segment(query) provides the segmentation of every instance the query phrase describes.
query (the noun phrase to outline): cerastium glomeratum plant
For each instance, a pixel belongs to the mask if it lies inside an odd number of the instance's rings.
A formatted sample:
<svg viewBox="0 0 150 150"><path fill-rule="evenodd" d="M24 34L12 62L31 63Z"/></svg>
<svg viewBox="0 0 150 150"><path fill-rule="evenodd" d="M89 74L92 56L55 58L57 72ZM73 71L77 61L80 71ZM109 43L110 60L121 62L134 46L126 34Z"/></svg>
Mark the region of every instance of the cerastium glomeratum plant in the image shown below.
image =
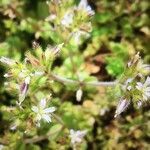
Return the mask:
<svg viewBox="0 0 150 150"><path fill-rule="evenodd" d="M62 76L53 72L52 67L54 61L56 57L63 52L64 48L69 50L67 52L71 61L72 65L75 65L72 56L70 49L70 45L80 45L81 41L89 36L92 29L90 19L94 14L94 12L90 6L88 5L87 0L81 0L78 5L74 6L72 0L67 1L69 7L66 8L66 4L66 0L54 0L50 3L48 3L49 9L51 14L45 19L53 24L53 30L59 35L61 35L61 42L55 46L48 46L44 51L38 44L34 43L34 53L28 52L26 53L25 58L23 62L16 61L9 58L3 57L0 58L0 62L7 66L9 68L8 72L3 76L8 79L8 82L5 82L5 85L8 90L12 91L18 95L18 99L16 101L16 105L12 106L12 111L17 110L17 114L25 114L20 119L25 121L32 126L37 126L39 129L43 123L50 123L54 120L62 125L58 132L62 130L68 130L71 145L75 149L78 144L82 142L83 138L86 134L88 130L75 130L66 126L62 120L60 115L59 117L56 111L60 109L52 105L53 98L52 98L50 90L47 92L43 92L42 89L43 86L49 87L57 82L59 82L65 85L73 85L78 87L78 90L76 90L76 99L79 103L82 99L84 87L93 86L117 86L121 91L122 95L119 99L120 99L114 116L117 117L128 108L131 102L139 108L145 103L147 103L150 97L150 77L148 76L150 71L150 65L144 64L138 53L129 61L125 70L121 77L115 81L111 82L86 81L80 78L80 74L76 73L77 79L78 80L65 77ZM43 137L36 137L29 139L25 139L25 143L30 143L38 141L45 138L49 138L49 134ZM12 124L11 129L14 130L21 124L18 120ZM36 93L40 92L40 96Z"/></svg>

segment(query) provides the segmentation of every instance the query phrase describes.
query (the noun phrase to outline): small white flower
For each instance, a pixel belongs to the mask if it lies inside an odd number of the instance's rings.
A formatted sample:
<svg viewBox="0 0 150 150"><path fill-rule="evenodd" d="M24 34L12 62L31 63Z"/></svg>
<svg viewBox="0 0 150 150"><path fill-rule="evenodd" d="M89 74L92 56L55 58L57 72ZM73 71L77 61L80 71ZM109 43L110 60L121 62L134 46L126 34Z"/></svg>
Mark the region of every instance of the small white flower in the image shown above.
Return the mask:
<svg viewBox="0 0 150 150"><path fill-rule="evenodd" d="M49 123L51 122L51 113L53 113L56 109L57 108L53 107L46 108L46 99L44 98L43 100L42 98L38 106L32 106L32 108L31 108L34 113L35 111L36 115L36 120L39 124L39 121L43 120L42 119Z"/></svg>
<svg viewBox="0 0 150 150"><path fill-rule="evenodd" d="M86 135L87 131L83 130L85 131L82 131L78 130L76 131L72 129L70 131L71 144L75 145L73 144L82 142L83 137Z"/></svg>
<svg viewBox="0 0 150 150"><path fill-rule="evenodd" d="M14 65L15 63L15 61L9 58L5 57L1 57L0 59L0 63L1 62L10 66Z"/></svg>
<svg viewBox="0 0 150 150"><path fill-rule="evenodd" d="M76 93L76 99L79 103L80 102L82 98L83 92L81 88L79 88Z"/></svg>
<svg viewBox="0 0 150 150"><path fill-rule="evenodd" d="M61 24L66 27L69 27L73 22L73 14L71 12L67 12L64 16L62 20L61 19Z"/></svg>
<svg viewBox="0 0 150 150"><path fill-rule="evenodd" d="M148 76L145 82L146 83L137 82L136 88L141 92L142 92L142 94L143 100L147 100L146 101L150 98L150 77Z"/></svg>
<svg viewBox="0 0 150 150"><path fill-rule="evenodd" d="M81 0L78 6L78 9L81 10L85 11L89 16L93 16L95 13L92 9L88 4L87 0Z"/></svg>
<svg viewBox="0 0 150 150"><path fill-rule="evenodd" d="M119 115L124 111L126 110L130 103L130 101L126 99L122 99L122 97L118 104L116 110L114 118L115 116L115 118Z"/></svg>

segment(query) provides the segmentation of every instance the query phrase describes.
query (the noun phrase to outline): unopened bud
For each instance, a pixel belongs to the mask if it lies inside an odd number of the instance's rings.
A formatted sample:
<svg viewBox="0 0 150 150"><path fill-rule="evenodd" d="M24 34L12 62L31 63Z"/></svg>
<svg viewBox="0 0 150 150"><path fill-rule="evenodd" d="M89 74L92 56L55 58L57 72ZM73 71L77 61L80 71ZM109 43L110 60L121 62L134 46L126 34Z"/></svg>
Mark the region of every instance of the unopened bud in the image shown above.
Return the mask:
<svg viewBox="0 0 150 150"><path fill-rule="evenodd" d="M35 41L32 42L32 46L35 50L36 49L40 46L39 43L38 43Z"/></svg>
<svg viewBox="0 0 150 150"><path fill-rule="evenodd" d="M118 104L117 107L115 114L114 118L115 116L115 118L121 114L122 112L126 110L130 103L130 101L126 99L121 99Z"/></svg>
<svg viewBox="0 0 150 150"><path fill-rule="evenodd" d="M9 58L5 57L1 57L0 59L0 63L1 62L10 66L14 65L15 63L15 61Z"/></svg>
<svg viewBox="0 0 150 150"><path fill-rule="evenodd" d="M7 78L12 77L12 73L8 73L4 74L4 77Z"/></svg>
<svg viewBox="0 0 150 150"><path fill-rule="evenodd" d="M64 44L63 42L62 44L60 44L53 48L53 51L54 55L58 54L62 48Z"/></svg>
<svg viewBox="0 0 150 150"><path fill-rule="evenodd" d="M24 81L20 87L19 101L20 105L24 100L28 90L30 81L30 77L26 77Z"/></svg>
<svg viewBox="0 0 150 150"><path fill-rule="evenodd" d="M79 88L76 93L76 99L79 103L80 102L82 98L83 92L81 88Z"/></svg>
<svg viewBox="0 0 150 150"><path fill-rule="evenodd" d="M130 60L132 61L129 61L127 65L128 67L132 67L132 66L136 65L141 57L139 56L139 52Z"/></svg>

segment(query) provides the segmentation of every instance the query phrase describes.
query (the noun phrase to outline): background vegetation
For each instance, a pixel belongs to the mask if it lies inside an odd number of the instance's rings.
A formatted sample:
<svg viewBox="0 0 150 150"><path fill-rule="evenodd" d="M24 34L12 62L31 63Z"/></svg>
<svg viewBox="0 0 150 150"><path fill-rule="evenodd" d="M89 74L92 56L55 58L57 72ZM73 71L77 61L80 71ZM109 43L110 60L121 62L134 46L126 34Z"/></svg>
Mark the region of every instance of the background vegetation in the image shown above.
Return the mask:
<svg viewBox="0 0 150 150"><path fill-rule="evenodd" d="M74 47L68 47L72 53L75 64L75 70L78 69L80 78L86 78L87 82L95 78L101 81L112 81L118 78L124 70L127 62L131 56L139 51L145 63L150 63L150 57L149 51L150 43L150 31L149 27L150 23L150 18L148 12L150 8L149 0L122 0L118 1L114 0L89 0L89 3L95 12L95 14L92 19L92 31L87 39L82 39L81 43ZM147 105L138 110L133 107L135 106L130 106L126 112L122 114L120 118L114 119L115 108L118 102L117 95L118 94L113 88L99 87L88 87L83 90L83 94L82 101L78 102L76 100L76 92L79 87L65 86L59 83L55 83L50 87L54 100L54 104L58 106L60 110L59 113L63 115L62 119L68 127L76 129L88 129L88 132L82 145L79 149L99 150L97 149L112 150L125 150L129 149L142 150L149 150L150 126L149 120L150 115L148 111L149 106ZM45 0L0 0L0 56L6 56L21 61L24 59L25 53L27 51L33 51L32 41L37 41L44 50L49 44L53 45L58 44L62 42L52 30L52 25L44 19L49 16L49 9ZM5 67L1 65L0 68L0 144L6 144L1 141L10 139L9 148L19 150L29 149L33 150L48 149L70 149L68 136L61 133L38 142L26 144L23 139L24 135L22 131L24 127L14 131L10 130L11 121L9 108L14 105L14 103L17 98L15 94L7 91L4 86L5 79L3 76L5 71ZM69 57L68 50L63 49L60 55L53 64L53 70L60 75L70 78L76 79L76 73L68 57ZM59 128L59 125L44 125L42 129L30 129L30 136L36 135L42 135L58 128ZM65 36L66 33L61 33Z"/></svg>

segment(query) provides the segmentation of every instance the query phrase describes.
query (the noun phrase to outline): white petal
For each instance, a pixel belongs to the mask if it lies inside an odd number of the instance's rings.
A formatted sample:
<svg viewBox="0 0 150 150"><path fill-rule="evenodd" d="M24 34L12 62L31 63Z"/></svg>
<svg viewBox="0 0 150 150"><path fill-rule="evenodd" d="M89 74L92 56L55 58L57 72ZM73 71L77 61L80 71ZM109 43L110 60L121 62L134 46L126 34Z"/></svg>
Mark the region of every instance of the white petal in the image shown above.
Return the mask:
<svg viewBox="0 0 150 150"><path fill-rule="evenodd" d="M150 87L148 87L144 90L146 91L150 91Z"/></svg>
<svg viewBox="0 0 150 150"><path fill-rule="evenodd" d="M145 92L144 94L148 97L150 97L150 92Z"/></svg>
<svg viewBox="0 0 150 150"><path fill-rule="evenodd" d="M40 108L44 109L46 106L46 99L44 97L42 100L41 98L40 104Z"/></svg>
<svg viewBox="0 0 150 150"><path fill-rule="evenodd" d="M146 86L150 85L150 77L148 76L144 84Z"/></svg>
<svg viewBox="0 0 150 150"><path fill-rule="evenodd" d="M46 122L50 123L48 122L51 122L51 119L49 115L43 114L42 116L42 120L43 118Z"/></svg>
<svg viewBox="0 0 150 150"><path fill-rule="evenodd" d="M36 113L38 113L39 110L38 107L34 106L32 106L31 110L35 112Z"/></svg>
<svg viewBox="0 0 150 150"><path fill-rule="evenodd" d="M87 5L87 0L81 0L78 6L79 9L86 9L86 8L88 4Z"/></svg>
<svg viewBox="0 0 150 150"><path fill-rule="evenodd" d="M45 109L42 111L45 113L51 113L55 111L57 109L54 107L50 107Z"/></svg>
<svg viewBox="0 0 150 150"><path fill-rule="evenodd" d="M141 82L137 82L137 84L136 88L139 90L141 90L143 88L143 84Z"/></svg>
<svg viewBox="0 0 150 150"><path fill-rule="evenodd" d="M140 108L142 105L142 101L140 99L137 103L138 108Z"/></svg>
<svg viewBox="0 0 150 150"><path fill-rule="evenodd" d="M133 78L128 78L126 81L127 84L132 82L133 80Z"/></svg>
<svg viewBox="0 0 150 150"><path fill-rule="evenodd" d="M143 100L147 101L148 99L147 95L143 94Z"/></svg>
<svg viewBox="0 0 150 150"><path fill-rule="evenodd" d="M76 137L75 142L80 143L82 140L82 138L78 137Z"/></svg>

